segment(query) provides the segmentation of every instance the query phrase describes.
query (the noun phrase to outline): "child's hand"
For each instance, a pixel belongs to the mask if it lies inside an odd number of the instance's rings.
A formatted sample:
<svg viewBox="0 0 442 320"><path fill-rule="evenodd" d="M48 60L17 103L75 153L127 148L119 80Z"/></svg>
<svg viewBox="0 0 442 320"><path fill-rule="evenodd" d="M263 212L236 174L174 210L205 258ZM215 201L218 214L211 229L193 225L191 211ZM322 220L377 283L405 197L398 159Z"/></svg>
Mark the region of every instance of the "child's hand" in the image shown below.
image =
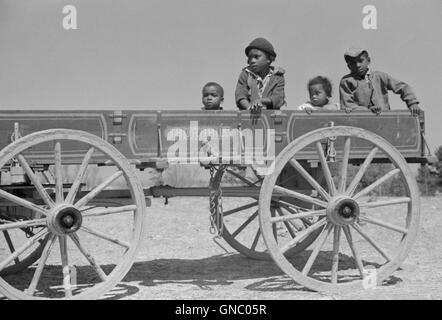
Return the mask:
<svg viewBox="0 0 442 320"><path fill-rule="evenodd" d="M254 113L260 113L263 107L263 103L262 103L261 99L256 99L258 100L253 101L251 105L251 112Z"/></svg>
<svg viewBox="0 0 442 320"><path fill-rule="evenodd" d="M309 114L309 115L313 112L314 108L308 105L304 107L304 111L308 114Z"/></svg>
<svg viewBox="0 0 442 320"><path fill-rule="evenodd" d="M418 104L417 103L412 105L409 108L411 112L412 115L415 116L419 116L421 112L421 110Z"/></svg>
<svg viewBox="0 0 442 320"><path fill-rule="evenodd" d="M369 108L372 112L377 114L379 115L381 111L381 107L379 106L370 106Z"/></svg>

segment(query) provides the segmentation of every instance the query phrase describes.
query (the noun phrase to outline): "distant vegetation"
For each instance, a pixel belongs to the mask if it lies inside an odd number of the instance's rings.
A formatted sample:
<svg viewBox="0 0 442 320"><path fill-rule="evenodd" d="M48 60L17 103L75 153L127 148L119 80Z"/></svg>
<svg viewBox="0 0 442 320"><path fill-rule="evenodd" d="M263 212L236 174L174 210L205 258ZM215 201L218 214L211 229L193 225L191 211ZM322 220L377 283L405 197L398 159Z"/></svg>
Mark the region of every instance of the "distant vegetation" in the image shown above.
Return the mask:
<svg viewBox="0 0 442 320"><path fill-rule="evenodd" d="M436 162L419 168L418 174L416 178L422 195L431 196L435 195L437 191L438 192L442 192L442 146L440 146L435 153L437 160Z"/></svg>

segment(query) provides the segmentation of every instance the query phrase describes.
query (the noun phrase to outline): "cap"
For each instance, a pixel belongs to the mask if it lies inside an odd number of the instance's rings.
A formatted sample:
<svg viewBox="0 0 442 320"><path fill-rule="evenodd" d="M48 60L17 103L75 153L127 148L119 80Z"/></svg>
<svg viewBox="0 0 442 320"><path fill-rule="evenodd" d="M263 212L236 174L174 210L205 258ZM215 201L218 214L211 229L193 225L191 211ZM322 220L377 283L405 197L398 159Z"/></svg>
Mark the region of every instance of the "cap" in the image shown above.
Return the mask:
<svg viewBox="0 0 442 320"><path fill-rule="evenodd" d="M264 38L256 38L246 47L245 52L247 56L249 52L252 49L258 49L265 52L274 57L276 57L276 54L274 50L273 46L269 41Z"/></svg>
<svg viewBox="0 0 442 320"><path fill-rule="evenodd" d="M362 54L362 53L366 53L368 54L367 50L360 48L350 48L344 53L344 57L346 61L349 58L355 58Z"/></svg>

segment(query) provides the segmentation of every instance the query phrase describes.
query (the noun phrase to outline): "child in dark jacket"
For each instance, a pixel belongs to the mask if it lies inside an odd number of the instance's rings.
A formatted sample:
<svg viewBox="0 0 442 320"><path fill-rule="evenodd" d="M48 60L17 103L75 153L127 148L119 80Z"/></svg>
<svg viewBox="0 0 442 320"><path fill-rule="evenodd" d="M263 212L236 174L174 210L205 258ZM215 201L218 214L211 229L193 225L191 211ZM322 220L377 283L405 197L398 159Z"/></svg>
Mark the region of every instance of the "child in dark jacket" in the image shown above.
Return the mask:
<svg viewBox="0 0 442 320"><path fill-rule="evenodd" d="M252 109L252 111L257 111L264 107L268 109L280 109L285 103L285 99L284 88L285 84L284 75L284 70L270 66L277 56L272 45L269 41L263 38L257 38L248 45L245 50L248 66L241 71L235 91L235 100L238 108L243 110Z"/></svg>
<svg viewBox="0 0 442 320"><path fill-rule="evenodd" d="M392 91L400 96L410 110L413 115L420 115L420 110L419 103L411 87L407 84L393 78L388 74L383 72L369 70L370 58L366 50L357 48L350 48L344 55L350 73L342 78L340 84L340 98L341 108L348 111L355 110L370 110L376 113L386 110L390 110L388 98L388 90Z"/></svg>

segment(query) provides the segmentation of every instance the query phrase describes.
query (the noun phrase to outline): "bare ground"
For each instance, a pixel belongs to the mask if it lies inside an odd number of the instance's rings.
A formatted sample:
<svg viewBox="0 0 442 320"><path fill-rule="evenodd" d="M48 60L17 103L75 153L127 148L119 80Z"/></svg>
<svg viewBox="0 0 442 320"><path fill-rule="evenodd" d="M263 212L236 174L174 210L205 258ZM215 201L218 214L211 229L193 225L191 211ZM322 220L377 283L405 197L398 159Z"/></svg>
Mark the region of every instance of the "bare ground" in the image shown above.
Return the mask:
<svg viewBox="0 0 442 320"><path fill-rule="evenodd" d="M212 236L209 232L208 204L206 198L172 198L166 207L162 199L154 199L148 214L148 230L136 261L131 270L112 294L107 297L113 299L224 299L232 300L239 299L275 299L279 300L292 299L442 299L442 238L440 234L442 227L442 196L429 198L421 198L421 221L419 235L410 253L400 269L395 272L383 286L360 293L349 293L332 296L314 292L295 284L293 280L284 274L273 261L257 261L244 257L233 250L224 241L220 242L229 252L225 251L212 240Z"/></svg>
<svg viewBox="0 0 442 320"><path fill-rule="evenodd" d="M387 280L383 286L357 293L342 293L335 296L314 292L299 285L283 273L273 261L260 261L249 259L234 251L224 240L220 241L222 247L215 243L209 230L208 198L171 198L165 207L163 199L154 198L146 216L147 228L136 260L130 271L116 288L107 294L104 299L140 300L173 299L196 300L208 299L235 300L241 299L252 300L342 299L442 299L442 238L440 234L442 227L442 196L429 198L421 198L421 221L419 235L410 253L400 269ZM102 250L100 255L94 257L98 260L103 259L112 251ZM51 281L47 278L40 281Z"/></svg>

